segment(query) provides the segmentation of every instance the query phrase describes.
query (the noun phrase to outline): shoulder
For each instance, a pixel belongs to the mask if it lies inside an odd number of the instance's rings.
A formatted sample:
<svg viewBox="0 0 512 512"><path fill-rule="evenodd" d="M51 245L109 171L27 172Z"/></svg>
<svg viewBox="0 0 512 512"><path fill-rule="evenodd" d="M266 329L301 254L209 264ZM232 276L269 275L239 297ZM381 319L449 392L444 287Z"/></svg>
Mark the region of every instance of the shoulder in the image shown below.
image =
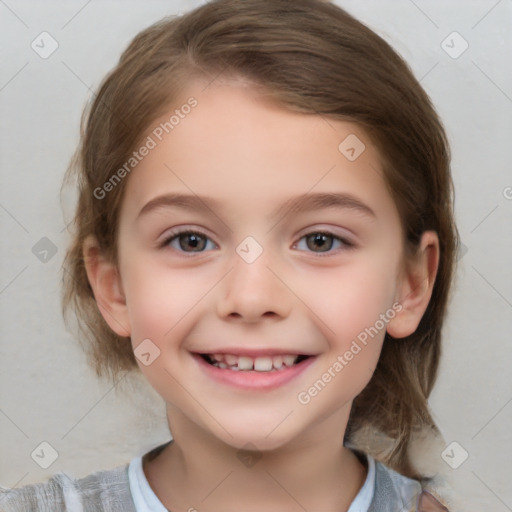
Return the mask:
<svg viewBox="0 0 512 512"><path fill-rule="evenodd" d="M414 510L411 506L414 505L422 491L420 482L406 477L396 472L378 461L375 461L375 486L374 501L386 503L400 504L405 511ZM375 508L376 511L382 509L383 511L388 509L382 508Z"/></svg>
<svg viewBox="0 0 512 512"><path fill-rule="evenodd" d="M0 511L5 512L87 512L91 511L104 512L135 512L135 507L131 496L128 475L128 465L123 465L110 470L96 472L80 479L76 479L64 473L58 473L44 483L32 484L19 488L11 489L0 487Z"/></svg>
<svg viewBox="0 0 512 512"><path fill-rule="evenodd" d="M375 460L375 483L374 496L368 512L448 512L448 509L443 505L429 492L425 489L419 481L408 478L400 474Z"/></svg>

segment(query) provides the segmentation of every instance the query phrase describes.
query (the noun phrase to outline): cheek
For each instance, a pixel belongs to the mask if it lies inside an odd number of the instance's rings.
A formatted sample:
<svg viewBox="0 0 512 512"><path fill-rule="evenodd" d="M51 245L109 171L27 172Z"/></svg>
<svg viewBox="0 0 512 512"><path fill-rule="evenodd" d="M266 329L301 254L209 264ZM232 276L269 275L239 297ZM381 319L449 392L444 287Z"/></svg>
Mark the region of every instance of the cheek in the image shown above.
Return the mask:
<svg viewBox="0 0 512 512"><path fill-rule="evenodd" d="M341 269L336 274L323 277L316 281L315 301L311 308L321 320L314 323L320 328L327 343L322 363L314 377L297 397L300 404L310 406L319 420L353 400L366 387L372 376L379 359L384 338L386 321L381 318L391 319L389 312L393 314L392 303L393 282L378 266L364 265L360 268L355 265L345 269Z"/></svg>
<svg viewBox="0 0 512 512"><path fill-rule="evenodd" d="M351 341L366 330L375 326L381 332L385 326L380 319L392 305L395 288L390 267L383 270L377 262L373 264L361 262L361 264L339 268L335 273L316 274L315 281L314 293L310 295L312 299L311 308L322 321L316 323L323 326L324 336L340 349L350 345Z"/></svg>
<svg viewBox="0 0 512 512"><path fill-rule="evenodd" d="M155 343L169 336L169 331L175 329L179 322L196 307L207 292L208 288L203 280L197 276L185 271L170 270L157 265L153 262L145 264L141 264L134 261L126 267L125 294L132 327L133 342L145 338L155 338Z"/></svg>

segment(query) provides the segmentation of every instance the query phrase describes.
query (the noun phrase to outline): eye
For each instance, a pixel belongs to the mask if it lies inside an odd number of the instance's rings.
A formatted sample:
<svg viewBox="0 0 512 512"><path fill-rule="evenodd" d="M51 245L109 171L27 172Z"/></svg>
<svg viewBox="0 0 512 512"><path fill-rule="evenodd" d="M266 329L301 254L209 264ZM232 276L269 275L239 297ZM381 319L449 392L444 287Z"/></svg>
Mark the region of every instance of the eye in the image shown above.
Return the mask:
<svg viewBox="0 0 512 512"><path fill-rule="evenodd" d="M190 230L176 230L168 234L161 244L161 248L169 246L180 252L191 253L200 253L216 248L216 244L206 235L202 232ZM306 249L312 252L321 253L333 252L333 249L350 249L356 246L346 239L339 237L328 231L317 231L304 235L294 247L304 251L304 243L301 247L301 242L305 240Z"/></svg>
<svg viewBox="0 0 512 512"><path fill-rule="evenodd" d="M213 244L213 248L217 247L206 235L198 231L186 230L176 231L169 233L169 234L162 243L162 247L171 246L172 248L182 252L186 252L199 253L204 251L209 242Z"/></svg>
<svg viewBox="0 0 512 512"><path fill-rule="evenodd" d="M337 236L327 231L319 231L317 232L312 232L306 235L304 235L294 247L299 247L302 240L305 240L306 247L313 252L321 253L330 252L337 241L338 245L338 248L350 249L355 247L354 244L343 238Z"/></svg>

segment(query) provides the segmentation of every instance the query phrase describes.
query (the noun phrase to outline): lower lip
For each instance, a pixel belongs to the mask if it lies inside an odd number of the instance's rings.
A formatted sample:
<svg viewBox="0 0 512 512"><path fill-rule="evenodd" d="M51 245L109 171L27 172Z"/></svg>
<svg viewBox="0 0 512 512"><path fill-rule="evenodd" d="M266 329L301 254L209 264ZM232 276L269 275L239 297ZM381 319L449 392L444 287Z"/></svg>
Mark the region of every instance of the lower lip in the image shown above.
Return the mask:
<svg viewBox="0 0 512 512"><path fill-rule="evenodd" d="M237 371L219 368L208 363L199 354L193 354L200 367L209 377L218 382L234 387L250 390L270 390L275 389L289 382L304 372L314 361L317 357L311 356L296 365L279 370L266 372L250 371L245 371L241 370Z"/></svg>

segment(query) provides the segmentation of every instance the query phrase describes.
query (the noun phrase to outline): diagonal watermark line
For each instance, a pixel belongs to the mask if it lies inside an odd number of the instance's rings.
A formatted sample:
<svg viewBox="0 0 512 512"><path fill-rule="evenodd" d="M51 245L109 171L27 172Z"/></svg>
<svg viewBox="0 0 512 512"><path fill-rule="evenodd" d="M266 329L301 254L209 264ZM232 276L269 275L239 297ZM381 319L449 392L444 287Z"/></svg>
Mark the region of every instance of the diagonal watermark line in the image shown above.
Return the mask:
<svg viewBox="0 0 512 512"><path fill-rule="evenodd" d="M0 0L0 4L1 3L17 18L27 29L29 28L27 24L15 13L13 9L6 4L4 0Z"/></svg>
<svg viewBox="0 0 512 512"><path fill-rule="evenodd" d="M314 113L314 114L320 117L331 129L337 136L338 134L338 133L334 126L331 123L329 118L325 115L321 113L320 113L314 109L310 109L315 112Z"/></svg>
<svg viewBox="0 0 512 512"><path fill-rule="evenodd" d="M118 385L120 381L124 379L126 377L127 373L125 373L119 380L112 385L96 403L92 405L88 411L61 437L61 439L65 439L68 434L77 427L77 426L104 398Z"/></svg>
<svg viewBox="0 0 512 512"><path fill-rule="evenodd" d="M386 389L386 394L391 395L396 401L401 402L410 409L413 413L415 421L419 421L422 426L419 428L423 428L426 420L425 416L422 414L418 414L416 410L416 404L412 403L412 401L404 398L398 394L392 391L390 387ZM430 406L428 406L428 413L435 424L437 426L441 425L441 423L436 416ZM383 404L379 403L378 406L385 414L387 410ZM348 400L342 405L345 405L350 400Z"/></svg>
<svg viewBox="0 0 512 512"><path fill-rule="evenodd" d="M94 296L95 303L96 301L97 306L101 313L105 313L126 332L130 332L130 329L124 325L113 315L108 306L108 305L101 302ZM61 269L65 272L76 282L77 282L73 274L62 264Z"/></svg>
<svg viewBox="0 0 512 512"><path fill-rule="evenodd" d="M404 400L403 397L399 397L396 393L393 393L390 389L386 389L387 394L391 395L399 401L401 401L416 414L416 409L415 405L410 403L408 400ZM421 283L419 284L405 296L399 300L399 304L403 302L412 294L428 279L433 279L434 272L423 279ZM431 410L429 408L429 413L432 420L434 424L439 425L440 423ZM425 425L425 418L421 415L419 415L420 424ZM340 404L340 408L345 406L350 400L347 399L343 404ZM384 405L380 404L378 406L385 410ZM373 374L374 369L369 369ZM365 347L362 347L361 350L365 350ZM323 370L328 372L328 369ZM358 336L353 339L357 339L359 335ZM379 319L382 317L379 315Z"/></svg>
<svg viewBox="0 0 512 512"><path fill-rule="evenodd" d="M87 88L92 95L92 97L96 100L98 96L94 91L85 81L81 79L81 77L70 68L70 66L63 61L61 61L64 66ZM102 99L101 103L109 112L113 116L112 109L109 104ZM129 127L125 120L120 117L116 115L115 117L126 127Z"/></svg>
<svg viewBox="0 0 512 512"><path fill-rule="evenodd" d="M496 83L492 78L488 75L472 60L473 65L494 85L510 102L512 102L512 98L509 97Z"/></svg>
<svg viewBox="0 0 512 512"><path fill-rule="evenodd" d="M29 474L29 472L27 472L10 488L10 490L5 493L0 494L0 505L4 499L6 499L10 492L15 491L16 489L19 485Z"/></svg>
<svg viewBox="0 0 512 512"><path fill-rule="evenodd" d="M338 132L333 126L326 115L319 113L316 110L312 109L310 110L314 110L315 114L321 117L324 122L338 135ZM381 172L377 169L375 167L371 162L367 162L368 166L381 178L383 178L383 176ZM330 168L325 175L320 178L315 185L309 189L308 192L309 192L320 182L325 176L327 174L337 165L335 164Z"/></svg>
<svg viewBox="0 0 512 512"><path fill-rule="evenodd" d="M67 64L63 61L61 61L64 66L84 85L92 94L93 92L94 97L96 97L96 95L89 85L76 73L70 68L68 64Z"/></svg>
<svg viewBox="0 0 512 512"><path fill-rule="evenodd" d="M82 11L92 0L88 0L70 19L61 27L61 30L65 28L70 22L78 16Z"/></svg>
<svg viewBox="0 0 512 512"><path fill-rule="evenodd" d="M28 234L29 232L19 220L13 215L1 204L0 203L0 208L2 208L18 225Z"/></svg>
<svg viewBox="0 0 512 512"><path fill-rule="evenodd" d="M335 164L329 168L325 173L325 174L318 179L310 188L306 193L307 195L314 188L318 185L318 183L324 179L326 175L330 173L336 166L336 164ZM265 233L267 234L275 228L287 215L284 215L275 222L274 225Z"/></svg>
<svg viewBox="0 0 512 512"><path fill-rule="evenodd" d="M17 279L28 267L28 265L26 265L15 277L0 290L0 294L1 294Z"/></svg>
<svg viewBox="0 0 512 512"><path fill-rule="evenodd" d="M512 508L507 505L496 493L496 492L487 485L473 470L472 472L477 479L497 498L509 511L512 511Z"/></svg>
<svg viewBox="0 0 512 512"><path fill-rule="evenodd" d="M96 301L99 310L103 313L105 313L118 325L125 331L128 333L130 332L130 329L128 328L120 322L119 321L112 313L107 305L102 303L97 300Z"/></svg>
<svg viewBox="0 0 512 512"><path fill-rule="evenodd" d="M227 479L233 472L233 470L232 469L219 483L219 484L214 487L201 501L201 503L202 503ZM193 509L188 509L191 510Z"/></svg>
<svg viewBox="0 0 512 512"><path fill-rule="evenodd" d="M266 268L286 286L308 309L329 329L333 334L337 334L314 312L291 288L267 265L266 264Z"/></svg>
<svg viewBox="0 0 512 512"><path fill-rule="evenodd" d="M221 218L205 203L201 199L180 177L174 172L168 164L164 163L164 166L179 179L182 183L193 195L197 197L202 204L210 211L211 211L214 216L232 233L232 229L224 222L222 218Z"/></svg>
<svg viewBox="0 0 512 512"><path fill-rule="evenodd" d="M265 469L265 471L274 481L278 486L282 489L306 512L308 512L306 508L286 489L269 471Z"/></svg>
<svg viewBox="0 0 512 512"><path fill-rule="evenodd" d="M498 0L480 19L471 27L473 29L489 15L495 8L499 4L500 4L502 0Z"/></svg>
<svg viewBox="0 0 512 512"><path fill-rule="evenodd" d="M423 11L413 0L409 0L409 2L413 4L431 23L437 28L439 28L439 26Z"/></svg>
<svg viewBox="0 0 512 512"><path fill-rule="evenodd" d="M417 81L422 82L431 72L432 71L436 68L439 63L440 62L436 62L419 80Z"/></svg>
<svg viewBox="0 0 512 512"><path fill-rule="evenodd" d="M472 440L477 436L492 422L495 417L499 415L504 408L512 401L512 398L510 398L491 418L475 433L471 439Z"/></svg>
<svg viewBox="0 0 512 512"><path fill-rule="evenodd" d="M219 282L223 280L228 273L231 272L234 267L231 267L216 283L212 285L208 291L204 293L204 295L199 298L180 318L163 336L167 336L176 326L193 308L195 308L198 303L203 300L206 295L216 286L217 286Z"/></svg>
<svg viewBox="0 0 512 512"><path fill-rule="evenodd" d="M169 371L167 368L163 367L163 368L176 383L195 401L213 420L231 437L233 437L233 435L212 415L208 409L187 390Z"/></svg>
<svg viewBox="0 0 512 512"><path fill-rule="evenodd" d="M61 234L68 229L71 224L75 222L75 220L74 218L72 219L66 224L65 225L60 232L60 234Z"/></svg>
<svg viewBox="0 0 512 512"><path fill-rule="evenodd" d="M401 512L405 510L417 510L416 506L420 503L419 501L421 497L422 492L421 490L417 492L408 500L408 501L404 503L403 498L401 498L402 503L398 505L397 504L398 508L397 508L392 512ZM421 508L421 511L418 507L419 512L420 512L425 509Z"/></svg>
<svg viewBox="0 0 512 512"><path fill-rule="evenodd" d="M472 265L473 270L478 273L478 274L494 291L511 307L512 307L512 303L493 286L477 269Z"/></svg>
<svg viewBox="0 0 512 512"><path fill-rule="evenodd" d="M368 162L368 165L377 175L378 176L385 181L386 181L386 178L381 170L377 169L371 162Z"/></svg>
<svg viewBox="0 0 512 512"><path fill-rule="evenodd" d="M82 495L84 503L90 500L90 494L88 494L88 488L82 489L82 486L77 486L76 483L75 479L71 476L65 473L61 473L62 477L67 479L69 483L69 485L73 486L74 489L78 489L78 492Z"/></svg>
<svg viewBox="0 0 512 512"><path fill-rule="evenodd" d="M486 215L479 224L476 225L470 232L471 235L487 218L500 206L498 205Z"/></svg>
<svg viewBox="0 0 512 512"><path fill-rule="evenodd" d="M320 113L313 109L311 109L316 115L320 116L325 123L335 132L335 134L339 136L338 132L333 126L326 115ZM367 164L378 176L382 178L382 176L380 172L373 166L371 162L367 162ZM335 164L330 168L325 175L320 178L315 185L309 189L308 192L310 192L314 186L316 186L325 176L327 174L337 165ZM269 231L273 229L274 226L269 230ZM280 222L281 218L278 222Z"/></svg>
<svg viewBox="0 0 512 512"><path fill-rule="evenodd" d="M26 62L8 81L0 88L0 92L19 74L29 63L30 62Z"/></svg>
<svg viewBox="0 0 512 512"><path fill-rule="evenodd" d="M1 413L18 429L28 440L29 438L29 437L14 421L1 409L0 408L0 413Z"/></svg>
<svg viewBox="0 0 512 512"><path fill-rule="evenodd" d="M229 66L223 61L222 57L220 60L222 61L224 65L221 70L222 71L219 71L201 91L202 92L204 92L218 77L222 75L227 68Z"/></svg>
<svg viewBox="0 0 512 512"><path fill-rule="evenodd" d="M296 409L292 409L277 425L265 436L267 438L289 417L295 410Z"/></svg>

